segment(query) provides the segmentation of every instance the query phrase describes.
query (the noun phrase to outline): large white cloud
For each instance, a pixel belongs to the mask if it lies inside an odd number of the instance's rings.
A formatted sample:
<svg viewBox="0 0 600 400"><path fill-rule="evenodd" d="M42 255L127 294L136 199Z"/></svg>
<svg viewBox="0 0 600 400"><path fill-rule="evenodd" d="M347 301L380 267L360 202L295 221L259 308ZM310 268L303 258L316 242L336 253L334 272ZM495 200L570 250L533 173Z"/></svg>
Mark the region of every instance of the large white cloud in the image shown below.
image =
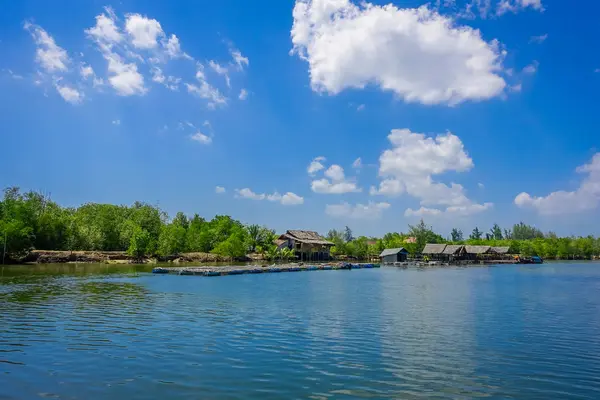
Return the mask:
<svg viewBox="0 0 600 400"><path fill-rule="evenodd" d="M392 196L406 193L419 199L422 206L446 206L445 210L423 207L418 210L407 209L405 216L453 214L453 215L468 215L491 209L492 203L477 204L467 197L465 188L461 185L456 183L447 184L435 181L433 177L450 171L459 172L466 172L473 168L474 164L471 158L464 149L464 145L459 137L449 132L435 137L429 137L421 133L416 133L406 129L392 130L388 138L393 148L384 151L380 157L379 175L383 178L378 187L371 187L370 194Z"/></svg>
<svg viewBox="0 0 600 400"><path fill-rule="evenodd" d="M294 52L308 62L312 88L317 91L336 94L347 88L363 88L369 84L375 84L383 89L392 91L408 102L419 102L425 104L456 104L468 100L479 100L488 99L501 94L506 85L501 75L504 55L497 41L485 42L479 31L467 26L459 26L454 20L427 7L400 9L393 5L380 6L365 2L358 6L348 0L297 0L293 12L294 23L291 32Z"/></svg>
<svg viewBox="0 0 600 400"><path fill-rule="evenodd" d="M334 217L341 218L366 219L377 219L381 217L384 210L390 208L390 204L385 202L376 203L371 201L367 204L357 204L353 206L346 202L330 205L326 205L326 214Z"/></svg>
<svg viewBox="0 0 600 400"><path fill-rule="evenodd" d="M162 37L164 37L164 32L160 24L157 20L148 18L138 14L128 14L125 24L125 28L131 38L132 43L136 48L145 49L151 49L158 46L158 40Z"/></svg>
<svg viewBox="0 0 600 400"><path fill-rule="evenodd" d="M549 215L570 214L583 212L595 209L600 205L600 153L596 153L589 163L577 168L576 172L587 175L582 181L579 187L573 191L557 191L541 197L532 196L528 193L524 192L517 195L514 201L517 206L524 208L531 208L543 215Z"/></svg>

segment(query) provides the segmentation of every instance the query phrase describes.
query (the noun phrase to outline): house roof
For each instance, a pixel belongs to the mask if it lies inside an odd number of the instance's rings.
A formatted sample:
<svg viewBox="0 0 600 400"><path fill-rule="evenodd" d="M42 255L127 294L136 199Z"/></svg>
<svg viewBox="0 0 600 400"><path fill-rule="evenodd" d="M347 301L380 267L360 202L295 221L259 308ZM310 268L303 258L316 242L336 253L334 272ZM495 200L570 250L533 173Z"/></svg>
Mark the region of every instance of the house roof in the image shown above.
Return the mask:
<svg viewBox="0 0 600 400"><path fill-rule="evenodd" d="M285 234L280 237L288 237L296 241L303 243L314 244L327 245L334 246L334 243L327 240L321 236L316 232L312 231L292 230L288 230Z"/></svg>
<svg viewBox="0 0 600 400"><path fill-rule="evenodd" d="M447 246L444 244L426 244L422 252L422 254L442 254Z"/></svg>
<svg viewBox="0 0 600 400"><path fill-rule="evenodd" d="M465 247L467 254L484 254L489 252L491 248L490 246L471 246L467 245Z"/></svg>
<svg viewBox="0 0 600 400"><path fill-rule="evenodd" d="M507 254L509 253L510 247L508 246L504 246L500 247L491 247L491 251L497 254Z"/></svg>
<svg viewBox="0 0 600 400"><path fill-rule="evenodd" d="M461 252L464 248L464 246L462 245L447 245L443 252L443 254L450 255L454 255Z"/></svg>
<svg viewBox="0 0 600 400"><path fill-rule="evenodd" d="M287 239L279 239L281 238L274 240L274 244L278 247L282 245L287 242Z"/></svg>
<svg viewBox="0 0 600 400"><path fill-rule="evenodd" d="M381 257L392 255L395 255L399 253L408 253L408 251L406 249L402 248L395 248L391 249L386 249L380 254L380 258Z"/></svg>

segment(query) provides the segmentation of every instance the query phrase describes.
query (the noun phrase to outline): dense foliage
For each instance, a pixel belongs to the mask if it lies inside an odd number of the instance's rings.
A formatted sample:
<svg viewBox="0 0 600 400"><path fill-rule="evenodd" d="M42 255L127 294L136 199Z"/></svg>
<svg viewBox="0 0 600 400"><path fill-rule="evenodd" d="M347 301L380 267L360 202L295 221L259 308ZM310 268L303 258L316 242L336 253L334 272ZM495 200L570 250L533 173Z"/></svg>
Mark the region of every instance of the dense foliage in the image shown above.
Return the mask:
<svg viewBox="0 0 600 400"><path fill-rule="evenodd" d="M76 208L62 208L47 197L35 192L21 193L18 188L10 188L5 190L3 199L0 203L0 252L6 245L6 253L16 259L32 249L57 250L126 251L132 256L140 258L150 255L173 255L185 252L212 252L226 257L237 258L245 256L249 251L267 251L274 246L275 232L258 226L246 226L228 216L217 216L208 222L196 214L190 220L182 213L178 213L172 220L156 206L138 202L129 207L106 204L86 204Z"/></svg>
<svg viewBox="0 0 600 400"><path fill-rule="evenodd" d="M180 212L170 219L166 213L153 205L137 202L130 206L89 203L76 208L64 208L37 192L21 193L18 188L7 188L0 203L0 256L6 246L6 254L13 258L23 256L32 249L55 250L126 251L132 256L140 258L152 255L169 256L187 252L211 252L228 258L240 258L249 253L262 253L269 260L288 260L294 257L293 251L278 251L274 243L277 236L274 231L257 225L246 225L228 216L216 216L209 222L197 214L190 218ZM334 256L348 256L360 259L377 257L383 249L404 247L413 255L419 255L426 243L447 243L498 246L509 246L512 254L537 255L550 259L588 259L600 255L600 239L591 236L559 238L552 232L545 234L538 229L520 222L509 229L503 229L495 223L487 233L475 227L467 238L460 229L453 229L447 239L436 233L421 220L417 225L410 225L407 233L387 233L381 238L355 237L350 227L328 231L327 238L335 244L331 251Z"/></svg>

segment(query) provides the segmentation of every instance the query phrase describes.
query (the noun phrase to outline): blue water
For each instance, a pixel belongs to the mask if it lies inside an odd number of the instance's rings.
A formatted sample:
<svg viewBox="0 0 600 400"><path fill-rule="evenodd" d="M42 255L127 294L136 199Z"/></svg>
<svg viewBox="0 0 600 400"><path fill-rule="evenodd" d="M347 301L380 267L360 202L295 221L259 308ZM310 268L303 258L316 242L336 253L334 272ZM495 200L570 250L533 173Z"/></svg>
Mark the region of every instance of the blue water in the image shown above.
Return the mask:
<svg viewBox="0 0 600 400"><path fill-rule="evenodd" d="M463 268L353 270L233 276L213 278L154 275L128 270L125 275L87 266L83 275L74 266L68 271L7 269L0 280L0 398L123 399L171 398L206 399L376 398L423 399L517 398L522 399L600 399L600 263Z"/></svg>

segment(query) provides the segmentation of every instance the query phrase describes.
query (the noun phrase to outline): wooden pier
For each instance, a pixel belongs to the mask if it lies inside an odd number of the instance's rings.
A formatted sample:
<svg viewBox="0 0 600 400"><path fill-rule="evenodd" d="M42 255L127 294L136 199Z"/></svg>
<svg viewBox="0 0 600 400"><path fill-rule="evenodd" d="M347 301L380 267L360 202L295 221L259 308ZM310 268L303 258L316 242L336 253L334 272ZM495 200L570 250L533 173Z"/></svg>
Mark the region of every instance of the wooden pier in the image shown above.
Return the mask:
<svg viewBox="0 0 600 400"><path fill-rule="evenodd" d="M380 264L353 264L342 263L338 264L331 264L313 265L295 264L260 266L256 265L240 266L228 266L216 267L212 266L184 267L160 267L154 268L152 272L156 274L191 275L209 277L233 275L269 273L294 272L330 270L343 270L362 269L379 268Z"/></svg>

